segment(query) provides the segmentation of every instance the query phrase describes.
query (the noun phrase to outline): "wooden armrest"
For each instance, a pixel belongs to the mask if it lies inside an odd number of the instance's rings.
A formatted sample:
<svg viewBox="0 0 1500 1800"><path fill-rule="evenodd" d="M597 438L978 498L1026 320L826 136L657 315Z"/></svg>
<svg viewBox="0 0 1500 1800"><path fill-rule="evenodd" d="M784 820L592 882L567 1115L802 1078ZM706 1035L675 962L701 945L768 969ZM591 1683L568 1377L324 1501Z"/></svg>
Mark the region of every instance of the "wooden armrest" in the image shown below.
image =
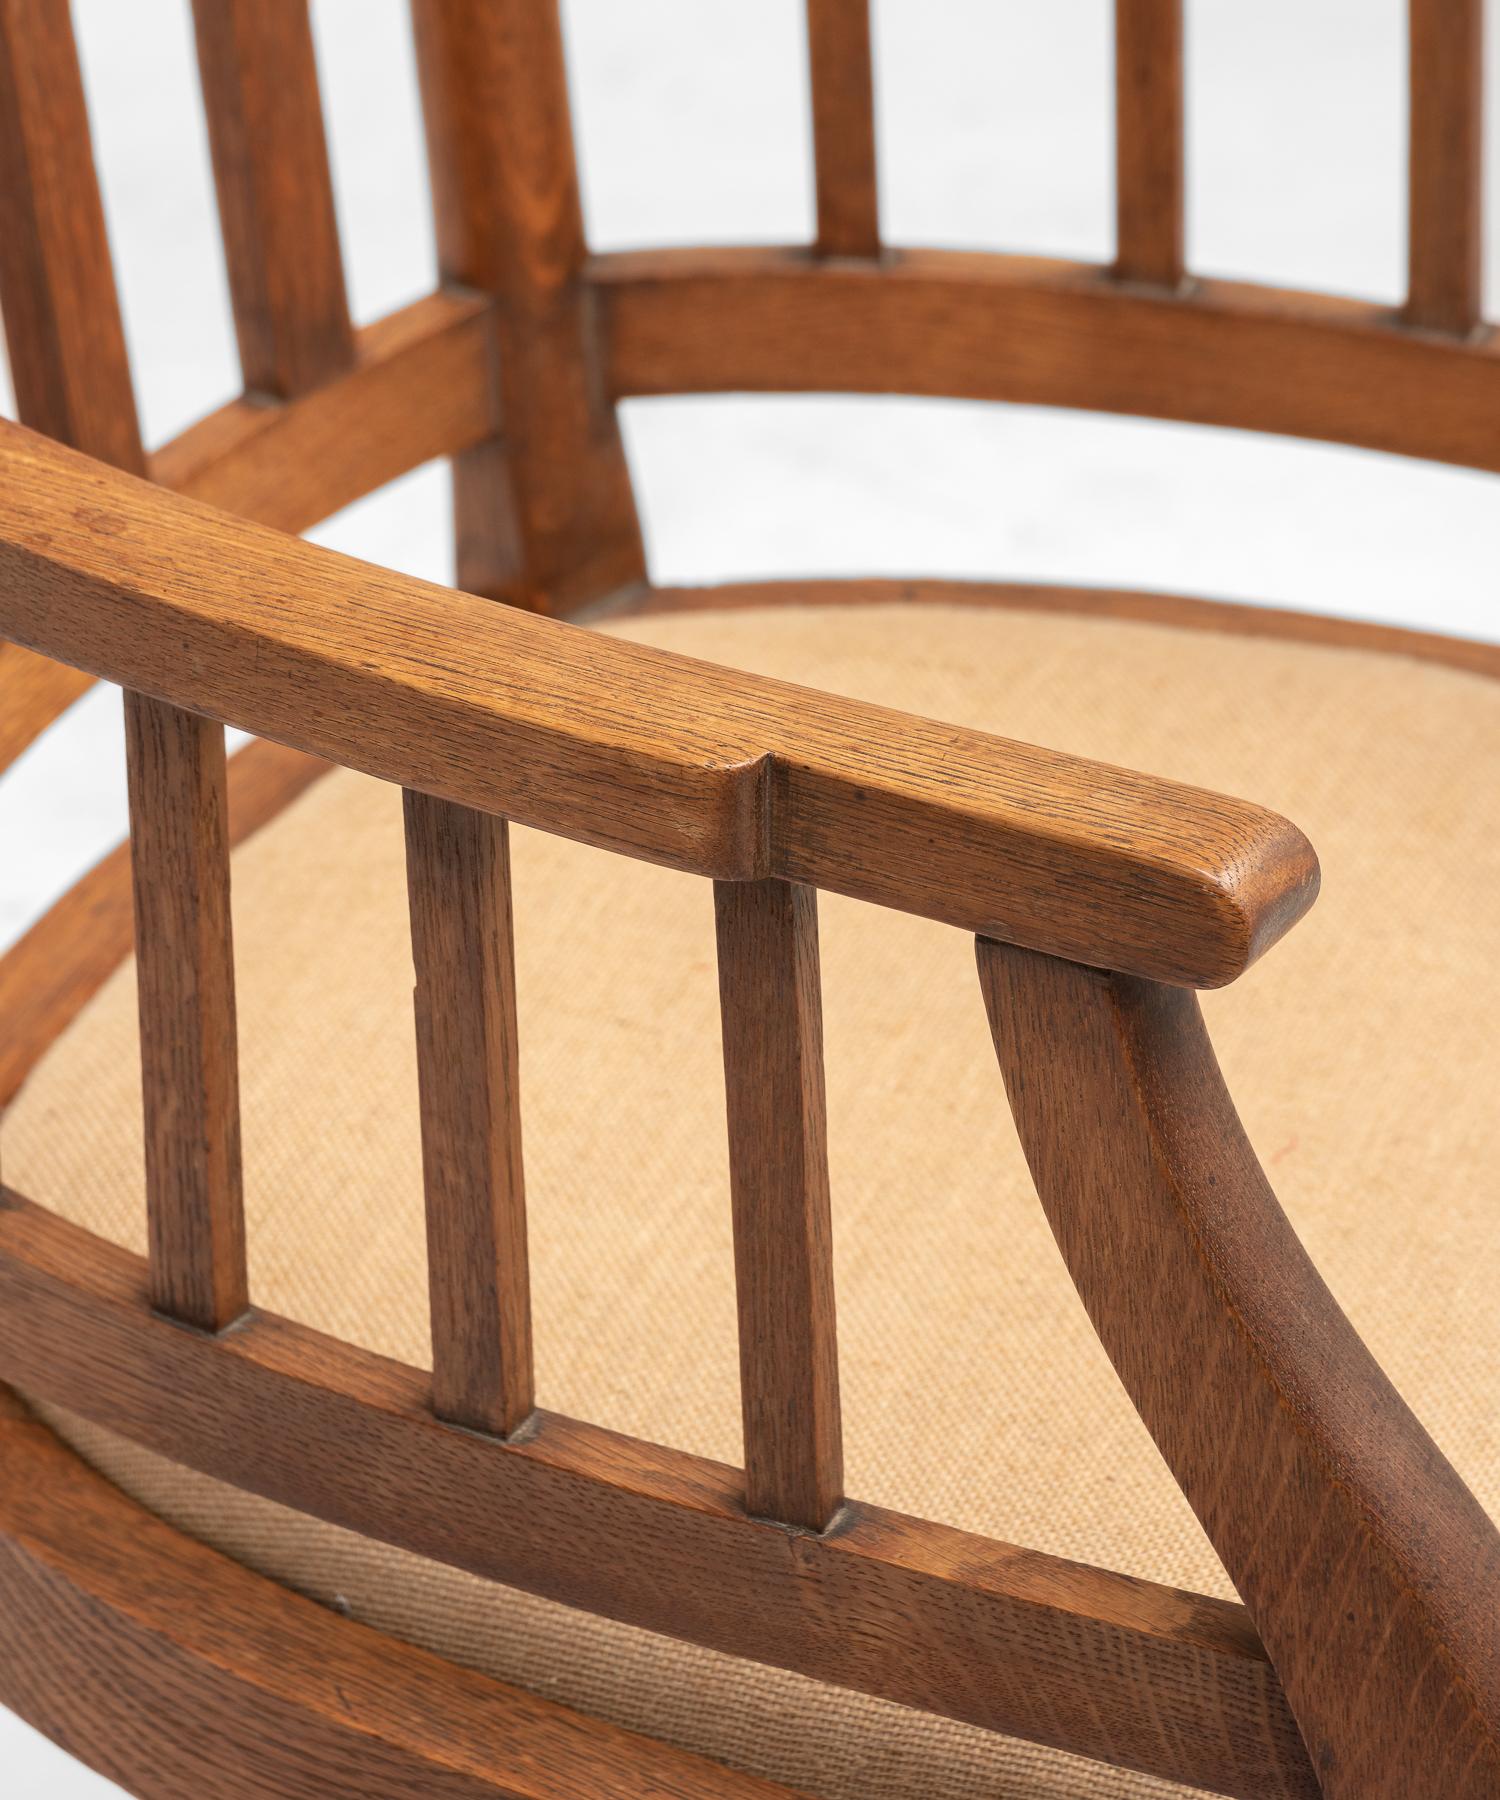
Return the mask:
<svg viewBox="0 0 1500 1800"><path fill-rule="evenodd" d="M724 881L774 876L859 897L1058 956L1185 986L1217 986L1234 978L1298 918L1317 893L1318 863L1303 834L1279 816L1237 799L672 655L391 573L183 499L8 424L0 429L0 637L149 694L380 777L559 834Z"/></svg>

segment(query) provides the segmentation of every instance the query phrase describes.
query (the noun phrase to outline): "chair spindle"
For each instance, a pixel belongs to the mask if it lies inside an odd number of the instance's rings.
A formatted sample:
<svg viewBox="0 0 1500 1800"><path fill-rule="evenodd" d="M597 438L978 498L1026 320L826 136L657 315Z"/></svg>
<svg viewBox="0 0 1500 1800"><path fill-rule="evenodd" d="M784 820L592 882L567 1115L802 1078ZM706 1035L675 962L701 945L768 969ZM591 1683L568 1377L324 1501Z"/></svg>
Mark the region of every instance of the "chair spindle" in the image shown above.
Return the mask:
<svg viewBox="0 0 1500 1800"><path fill-rule="evenodd" d="M1184 277L1184 86L1182 0L1115 0L1117 274L1126 279L1175 288Z"/></svg>
<svg viewBox="0 0 1500 1800"><path fill-rule="evenodd" d="M431 1310L434 1409L444 1420L504 1436L533 1412L532 1341L521 1130L510 873L507 821L408 789L405 793L407 868L416 983L415 1000Z"/></svg>
<svg viewBox="0 0 1500 1800"><path fill-rule="evenodd" d="M34 429L133 473L144 473L145 464L104 216L96 177L89 125L68 0L0 0L0 297L20 419Z"/></svg>
<svg viewBox="0 0 1500 1800"><path fill-rule="evenodd" d="M246 389L289 399L350 367L355 357L307 0L192 0L198 54L228 275Z"/></svg>
<svg viewBox="0 0 1500 1800"><path fill-rule="evenodd" d="M1483 0L1410 0L1409 276L1406 315L1412 324L1464 337L1479 323L1482 303Z"/></svg>
<svg viewBox="0 0 1500 1800"><path fill-rule="evenodd" d="M753 1514L820 1532L842 1503L842 1454L826 1134L816 889L772 880L715 883L720 996L725 1067L739 1328L747 1509Z"/></svg>
<svg viewBox="0 0 1500 1800"><path fill-rule="evenodd" d="M818 253L825 256L872 257L879 253L878 189L869 0L806 0L816 187Z"/></svg>
<svg viewBox="0 0 1500 1800"><path fill-rule="evenodd" d="M412 0L442 277L496 297L499 389L506 435L467 450L453 461L459 587L556 612L645 578L644 552L614 407L605 388L593 304L583 279L587 251L577 179L561 27L556 0Z"/></svg>
<svg viewBox="0 0 1500 1800"><path fill-rule="evenodd" d="M125 716L138 967L151 1293L159 1309L184 1322L215 1331L239 1316L248 1304L241 1171L223 734L221 726L143 695L126 693ZM132 473L145 474L145 464L68 0L0 0L0 294L22 422Z"/></svg>
<svg viewBox="0 0 1500 1800"><path fill-rule="evenodd" d="M154 1305L175 1319L209 1330L223 1329L249 1305L242 1201L235 998L230 905L224 733L221 725L139 693L126 693L125 710L143 1091L151 1291Z"/></svg>

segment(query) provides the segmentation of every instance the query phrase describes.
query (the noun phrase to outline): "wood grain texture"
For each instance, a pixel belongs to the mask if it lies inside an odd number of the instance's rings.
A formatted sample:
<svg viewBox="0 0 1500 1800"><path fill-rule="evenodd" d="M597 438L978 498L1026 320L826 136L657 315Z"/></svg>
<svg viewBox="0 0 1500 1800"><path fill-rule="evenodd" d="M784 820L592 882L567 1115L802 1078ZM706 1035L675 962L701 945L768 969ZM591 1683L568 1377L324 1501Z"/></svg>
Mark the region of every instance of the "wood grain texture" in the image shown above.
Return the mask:
<svg viewBox="0 0 1500 1800"><path fill-rule="evenodd" d="M144 1262L0 1190L0 1379L235 1485L472 1572L617 1619L930 1711L1252 1800L1315 1796L1317 1786L1275 1678L1242 1608L852 1503L834 1531L815 1537L746 1516L740 1470L541 1412L532 1431L508 1442L443 1425L431 1415L427 1375L256 1310L219 1338L183 1331L151 1312Z"/></svg>
<svg viewBox="0 0 1500 1800"><path fill-rule="evenodd" d="M525 1421L534 1403L508 828L502 820L408 790L404 796L408 886L416 979L415 1003L431 1311L434 1408L440 1418L505 1436Z"/></svg>
<svg viewBox="0 0 1500 1800"><path fill-rule="evenodd" d="M1231 980L1304 912L1316 893L1317 860L1293 825L1253 805L1055 753L721 669L506 609L371 568L131 481L13 427L0 431L0 472L10 499L0 558L0 632L21 643L191 709L475 809L718 879L778 878L838 891L1094 963L1202 987Z"/></svg>
<svg viewBox="0 0 1500 1800"><path fill-rule="evenodd" d="M1405 312L1411 324L1462 337L1475 329L1482 315L1484 78L1483 71L1484 0L1409 0L1409 66L1408 295Z"/></svg>
<svg viewBox="0 0 1500 1800"><path fill-rule="evenodd" d="M806 0L817 217L816 250L822 256L875 257L880 249L874 98L869 0Z"/></svg>
<svg viewBox="0 0 1500 1800"><path fill-rule="evenodd" d="M559 611L644 578L643 548L615 413L602 382L592 299L582 278L586 249L577 182L562 38L556 0L414 0L413 13L443 276L494 297L503 440L509 457L482 447L459 457L454 471L459 586L540 610Z"/></svg>
<svg viewBox="0 0 1500 1800"><path fill-rule="evenodd" d="M98 863L0 959L0 1016L6 1023L0 1039L0 1110L9 1104L34 1065L134 947L134 927L129 846L121 845ZM235 845L245 840L330 769L329 763L277 745L255 740L227 760L229 841Z"/></svg>
<svg viewBox="0 0 1500 1800"><path fill-rule="evenodd" d="M715 885L717 944L734 1230L747 1510L751 1513L816 1532L830 1525L844 1496L828 1167L816 891L769 880Z"/></svg>
<svg viewBox="0 0 1500 1800"><path fill-rule="evenodd" d="M1184 277L1184 92L1182 0L1115 0L1116 273L1123 278L1174 289Z"/></svg>
<svg viewBox="0 0 1500 1800"><path fill-rule="evenodd" d="M1500 1535L1396 1393L1328 1292L1274 1199L1223 1085L1194 996L980 941L979 968L1001 1066L1027 1159L1057 1241L1106 1351L1259 1627L1330 1800L1490 1800L1500 1789Z"/></svg>
<svg viewBox="0 0 1500 1800"><path fill-rule="evenodd" d="M94 1769L148 1800L572 1800L788 1800L789 1791L595 1720L386 1637L258 1575L166 1525L109 1485L5 1394L0 1397L0 1701Z"/></svg>
<svg viewBox="0 0 1500 1800"><path fill-rule="evenodd" d="M0 308L19 418L38 430L135 474L146 468L68 0L0 0ZM50 666L17 646L0 644L0 770L91 684L79 672Z"/></svg>
<svg viewBox="0 0 1500 1800"><path fill-rule="evenodd" d="M880 265L811 260L805 250L727 249L622 253L594 259L591 276L599 284L609 385L616 397L675 392L777 391L914 393L1084 408L1311 437L1500 471L1500 342L1471 343L1412 332L1386 306L1214 280L1172 293L1121 283L1107 269L1057 260L944 251L888 251Z"/></svg>
<svg viewBox="0 0 1500 1800"><path fill-rule="evenodd" d="M237 1047L230 903L224 734L222 726L139 693L127 692L124 699L145 1133L144 1137L152 1296L157 1307L176 1320L214 1332L233 1322L249 1305L242 1195Z"/></svg>
<svg viewBox="0 0 1500 1800"><path fill-rule="evenodd" d="M38 430L134 473L145 467L72 27L68 0L0 0L0 298L19 417Z"/></svg>
<svg viewBox="0 0 1500 1800"><path fill-rule="evenodd" d="M348 369L354 354L308 0L193 0L193 15L224 248L245 389L290 398Z"/></svg>
<svg viewBox="0 0 1500 1800"><path fill-rule="evenodd" d="M668 611L803 604L958 604L1072 613L1395 654L1500 679L1500 645L1327 616L1165 594L1045 585L872 580L743 583L698 589L652 589L610 609L611 616ZM30 1067L126 954L133 942L128 857L122 848L104 859L0 961L0 1011L8 1030L0 1045L0 1107L9 1102ZM268 742L256 740L228 760L230 843L239 843L330 767L326 762ZM49 679L54 671L78 685L86 679L68 667L8 646L0 648L0 677L24 657Z"/></svg>
<svg viewBox="0 0 1500 1800"><path fill-rule="evenodd" d="M449 291L426 297L357 332L353 364L348 372L284 404L256 396L233 401L180 434L151 457L149 473L162 486L288 532L300 532L414 467L483 442L497 424L488 378L490 359L490 305L479 296Z"/></svg>

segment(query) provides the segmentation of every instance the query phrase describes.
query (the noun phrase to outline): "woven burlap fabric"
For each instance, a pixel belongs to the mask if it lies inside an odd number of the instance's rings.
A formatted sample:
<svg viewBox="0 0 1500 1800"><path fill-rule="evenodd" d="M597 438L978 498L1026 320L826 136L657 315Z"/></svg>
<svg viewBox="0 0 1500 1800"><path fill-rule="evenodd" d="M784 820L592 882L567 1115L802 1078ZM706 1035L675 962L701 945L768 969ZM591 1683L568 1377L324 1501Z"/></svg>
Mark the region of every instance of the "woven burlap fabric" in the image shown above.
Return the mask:
<svg viewBox="0 0 1500 1800"><path fill-rule="evenodd" d="M1323 898L1288 940L1204 1008L1232 1091L1282 1201L1342 1303L1440 1444L1492 1512L1500 1505L1500 1127L1495 983L1500 965L1500 686L1405 659L1120 623L944 606L761 610L634 622L621 631L662 646L1244 795L1287 813L1309 833L1324 863ZM1013 1133L965 935L828 895L821 898L831 1161L849 1490L862 1499L1215 1594L1233 1591L1100 1352L1044 1223ZM513 836L523 1090L540 1400L548 1407L734 1462L739 1461L737 1371L711 892L707 883L518 829ZM360 777L335 775L237 853L233 872L253 1291L263 1305L412 1363L429 1355L400 795ZM84 1453L147 1505L248 1563L403 1636L589 1710L823 1794L858 1799L1146 1795L1176 1790L634 1632L439 1569L194 1477L74 1420L55 1420ZM119 1243L145 1247L133 974L127 966L36 1071L5 1122L4 1169L12 1185Z"/></svg>

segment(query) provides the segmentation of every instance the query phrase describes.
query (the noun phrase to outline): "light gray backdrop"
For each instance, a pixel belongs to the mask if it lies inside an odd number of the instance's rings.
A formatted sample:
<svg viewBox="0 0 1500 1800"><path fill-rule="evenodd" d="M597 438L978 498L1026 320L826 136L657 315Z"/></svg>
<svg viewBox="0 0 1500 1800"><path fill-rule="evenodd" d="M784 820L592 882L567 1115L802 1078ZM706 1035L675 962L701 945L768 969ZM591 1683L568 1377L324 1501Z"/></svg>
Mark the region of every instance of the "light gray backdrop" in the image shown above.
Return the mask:
<svg viewBox="0 0 1500 1800"><path fill-rule="evenodd" d="M1202 593L1500 637L1500 489L1492 478L1339 448L1044 410L916 400L727 398L632 403L624 420L658 579L695 580L799 572L1039 577ZM1398 300L1405 246L1403 0L1189 0L1190 260L1199 271ZM1109 0L874 0L885 235L895 242L1021 249L1106 260L1112 252ZM590 232L598 248L695 241L781 241L809 236L812 217L800 0L565 0ZM74 0L144 425L155 444L235 392L235 361L185 0ZM428 290L434 277L418 115L402 0L313 0L352 302L362 322ZM41 741L0 786L0 946L15 936L125 829L118 696L101 689ZM432 466L350 509L313 535L354 554L443 580L451 559L445 470ZM118 1791L0 1712L0 1794L7 1800L99 1800ZM1489 256L1492 306L1500 292L1500 255Z"/></svg>

